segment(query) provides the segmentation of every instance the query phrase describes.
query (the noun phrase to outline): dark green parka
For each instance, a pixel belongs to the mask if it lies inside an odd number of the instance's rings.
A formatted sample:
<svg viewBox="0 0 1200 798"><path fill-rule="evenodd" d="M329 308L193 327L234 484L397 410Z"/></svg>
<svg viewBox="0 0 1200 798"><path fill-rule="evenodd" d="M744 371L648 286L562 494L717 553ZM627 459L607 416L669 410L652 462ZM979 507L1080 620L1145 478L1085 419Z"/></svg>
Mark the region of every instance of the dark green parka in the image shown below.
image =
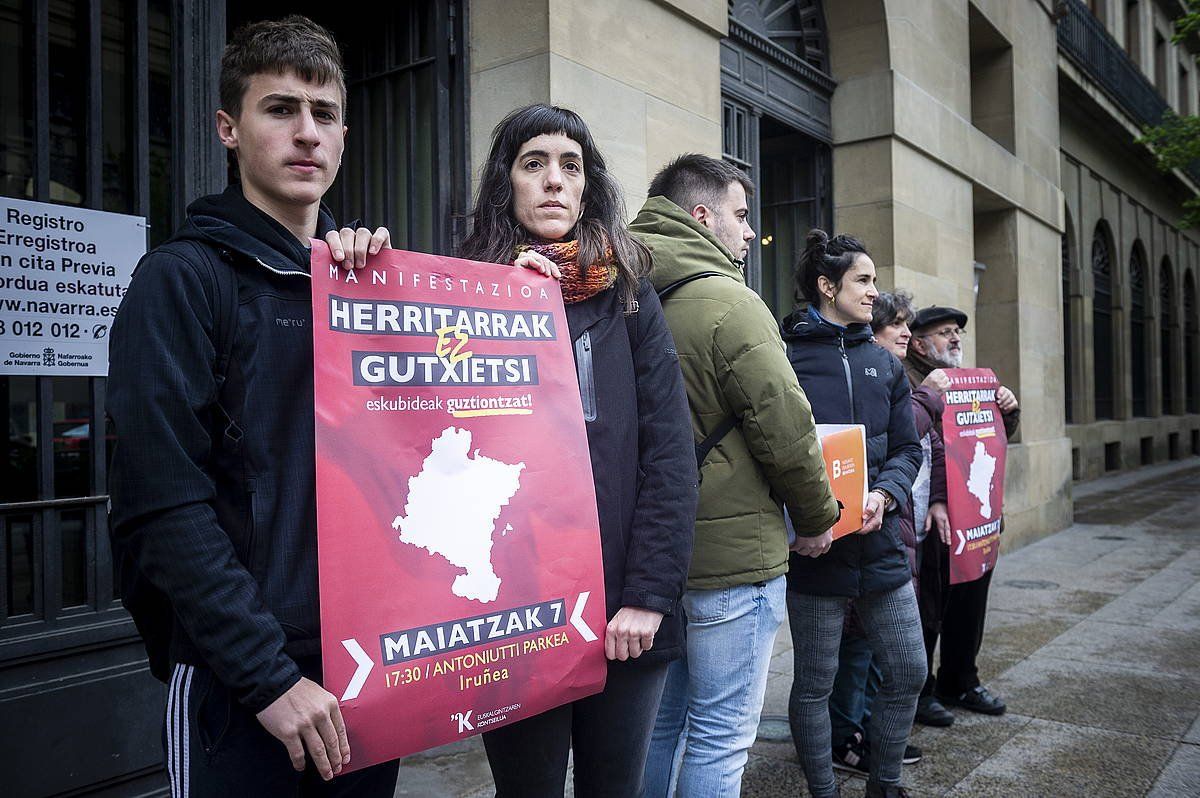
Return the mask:
<svg viewBox="0 0 1200 798"><path fill-rule="evenodd" d="M817 536L837 520L838 510L827 479L810 407L790 364L774 317L758 295L746 286L741 266L709 230L663 196L649 198L629 229L653 251L652 282L657 290L695 272L716 272L720 275L694 280L672 293L663 308L676 345L687 391L694 434L699 442L732 413L740 423L720 441L703 463L689 589L711 589L772 579L788 571L788 547L780 503L785 502L799 536Z"/></svg>

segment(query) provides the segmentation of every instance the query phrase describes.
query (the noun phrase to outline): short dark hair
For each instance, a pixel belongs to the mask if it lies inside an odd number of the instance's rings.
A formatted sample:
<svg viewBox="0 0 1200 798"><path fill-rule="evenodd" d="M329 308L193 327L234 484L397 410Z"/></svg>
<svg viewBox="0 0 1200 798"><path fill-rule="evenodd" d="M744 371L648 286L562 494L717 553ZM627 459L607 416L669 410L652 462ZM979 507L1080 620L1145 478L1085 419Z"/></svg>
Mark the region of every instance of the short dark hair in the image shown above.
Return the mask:
<svg viewBox="0 0 1200 798"><path fill-rule="evenodd" d="M658 172L648 187L648 197L663 196L689 213L699 204L714 209L723 202L729 185L734 182L741 183L748 197L754 194L754 183L744 171L726 161L695 153L689 153L678 156Z"/></svg>
<svg viewBox="0 0 1200 798"><path fill-rule="evenodd" d="M305 80L320 83L336 82L340 92L343 120L346 112L346 87L342 56L337 42L329 31L306 17L299 15L290 15L278 20L263 20L245 24L236 31L224 50L219 81L219 98L222 110L236 118L241 114L243 98L253 75L265 73L281 74L290 70Z"/></svg>
<svg viewBox="0 0 1200 798"><path fill-rule="evenodd" d="M471 215L473 220L472 232L459 250L460 257L486 262L511 263L518 245L529 243L532 236L519 225L512 212L513 194L510 170L523 143L542 134L563 134L579 144L582 150L585 184L582 197L582 213L569 235L579 241L578 261L581 268L601 260L609 248L617 266L619 289L628 309L634 307L640 279L650 272L650 250L628 232L625 222L625 208L619 185L608 169L587 125L579 115L569 109L536 103L510 112L493 130L491 148L482 170L480 186Z"/></svg>
<svg viewBox="0 0 1200 798"><path fill-rule="evenodd" d="M795 271L795 297L798 302L805 298L810 304L819 307L821 296L818 286L818 277L824 276L837 287L845 274L860 255L869 255L863 243L854 237L842 234L830 238L826 232L820 229L813 229L807 235L806 248L801 255Z"/></svg>
<svg viewBox="0 0 1200 798"><path fill-rule="evenodd" d="M911 325L915 318L915 313L912 294L904 289L898 289L893 292L881 292L873 303L871 324L872 330L876 332L899 321L903 321Z"/></svg>

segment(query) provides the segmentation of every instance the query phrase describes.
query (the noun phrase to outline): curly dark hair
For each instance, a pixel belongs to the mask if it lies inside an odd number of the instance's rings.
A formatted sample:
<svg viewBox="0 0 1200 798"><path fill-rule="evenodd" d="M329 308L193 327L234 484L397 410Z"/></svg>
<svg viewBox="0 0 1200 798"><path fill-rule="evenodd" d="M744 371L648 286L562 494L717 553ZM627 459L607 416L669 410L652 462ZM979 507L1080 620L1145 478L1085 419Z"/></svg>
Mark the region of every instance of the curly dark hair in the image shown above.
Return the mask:
<svg viewBox="0 0 1200 798"><path fill-rule="evenodd" d="M871 324L872 330L876 332L900 320L911 324L915 319L915 311L912 294L908 291L903 289L898 289L893 292L881 292L873 303Z"/></svg>
<svg viewBox="0 0 1200 798"><path fill-rule="evenodd" d="M532 236L517 223L512 211L513 194L510 171L523 143L543 134L563 134L579 144L582 150L585 184L582 199L583 213L568 236L579 240L579 264L590 264L602 259L609 246L618 267L618 285L627 307L633 307L640 279L650 272L650 254L647 248L627 232L624 216L624 204L619 185L610 173L585 122L576 112L556 106L537 104L511 111L493 130L491 148L483 169L480 186L472 212L473 230L458 252L461 257L482 261L510 263L517 246L529 242Z"/></svg>

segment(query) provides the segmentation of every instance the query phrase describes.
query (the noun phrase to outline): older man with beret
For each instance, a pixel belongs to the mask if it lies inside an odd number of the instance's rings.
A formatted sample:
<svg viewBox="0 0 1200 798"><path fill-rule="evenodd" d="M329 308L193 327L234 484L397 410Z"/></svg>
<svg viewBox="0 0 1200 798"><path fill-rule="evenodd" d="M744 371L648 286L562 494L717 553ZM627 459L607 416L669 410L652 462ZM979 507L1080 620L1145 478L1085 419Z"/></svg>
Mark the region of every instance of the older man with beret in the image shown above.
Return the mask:
<svg viewBox="0 0 1200 798"><path fill-rule="evenodd" d="M953 718L944 705L957 706L982 714L999 715L1006 711L1006 704L980 683L976 661L983 635L991 571L971 582L948 586L948 567L941 567L942 612L940 617L923 618L929 675L918 706L917 721L931 725L951 725ZM962 366L962 340L968 320L966 313L953 307L932 306L919 309L911 326L913 335L905 362L913 387L926 384L943 392L950 382L942 369ZM1018 429L1020 414L1017 399L1010 389L1000 385L995 396L1004 422L1006 437L1010 440ZM938 537L930 535L924 555L948 559L948 550L940 544ZM941 663L935 679L932 656L940 633L941 639Z"/></svg>

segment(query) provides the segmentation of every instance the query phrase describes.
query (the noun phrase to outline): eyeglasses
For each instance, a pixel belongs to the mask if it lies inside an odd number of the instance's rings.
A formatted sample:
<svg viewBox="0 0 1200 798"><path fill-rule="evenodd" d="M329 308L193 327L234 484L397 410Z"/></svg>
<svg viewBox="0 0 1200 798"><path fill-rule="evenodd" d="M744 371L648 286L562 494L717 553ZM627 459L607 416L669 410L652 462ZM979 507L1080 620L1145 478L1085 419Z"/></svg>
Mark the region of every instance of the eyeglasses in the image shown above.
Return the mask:
<svg viewBox="0 0 1200 798"><path fill-rule="evenodd" d="M917 336L924 338L936 336L946 339L959 338L964 334L964 330L962 328L955 327L951 328L946 328Z"/></svg>

